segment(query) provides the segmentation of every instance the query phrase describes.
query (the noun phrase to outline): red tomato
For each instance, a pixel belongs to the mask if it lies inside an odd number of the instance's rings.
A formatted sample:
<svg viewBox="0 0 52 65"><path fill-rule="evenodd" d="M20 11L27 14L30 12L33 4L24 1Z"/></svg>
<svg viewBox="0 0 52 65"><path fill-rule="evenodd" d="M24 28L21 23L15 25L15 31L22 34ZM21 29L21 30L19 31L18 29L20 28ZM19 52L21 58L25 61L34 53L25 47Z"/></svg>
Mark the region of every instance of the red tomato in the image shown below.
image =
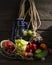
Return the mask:
<svg viewBox="0 0 52 65"><path fill-rule="evenodd" d="M47 47L45 43L41 43L40 46L42 49L47 49Z"/></svg>

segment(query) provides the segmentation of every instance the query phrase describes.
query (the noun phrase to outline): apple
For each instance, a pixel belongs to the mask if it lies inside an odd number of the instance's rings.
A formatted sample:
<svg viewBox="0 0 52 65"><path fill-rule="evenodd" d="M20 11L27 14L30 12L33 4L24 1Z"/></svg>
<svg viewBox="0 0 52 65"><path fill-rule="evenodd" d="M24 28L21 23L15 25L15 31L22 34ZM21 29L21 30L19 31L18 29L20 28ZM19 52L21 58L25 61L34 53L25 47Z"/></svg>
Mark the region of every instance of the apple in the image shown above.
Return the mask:
<svg viewBox="0 0 52 65"><path fill-rule="evenodd" d="M34 53L37 48L37 45L33 43L34 44L31 43L29 44L28 44L26 48L26 52L31 52L32 53L33 52Z"/></svg>
<svg viewBox="0 0 52 65"><path fill-rule="evenodd" d="M31 43L30 46L31 51L32 49L32 53L35 53L36 48L37 50L37 45L35 43Z"/></svg>
<svg viewBox="0 0 52 65"><path fill-rule="evenodd" d="M33 43L32 45L32 49L35 50L37 49L37 45Z"/></svg>
<svg viewBox="0 0 52 65"><path fill-rule="evenodd" d="M32 35L33 32L30 30L29 31L28 29L27 34Z"/></svg>

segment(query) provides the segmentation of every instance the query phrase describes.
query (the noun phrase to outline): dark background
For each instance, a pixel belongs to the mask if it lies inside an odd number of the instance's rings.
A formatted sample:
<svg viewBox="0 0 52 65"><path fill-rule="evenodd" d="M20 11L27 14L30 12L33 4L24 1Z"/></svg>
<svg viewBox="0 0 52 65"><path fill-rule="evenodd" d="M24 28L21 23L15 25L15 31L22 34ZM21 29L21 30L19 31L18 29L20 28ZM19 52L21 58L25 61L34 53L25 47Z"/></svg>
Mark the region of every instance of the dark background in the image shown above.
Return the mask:
<svg viewBox="0 0 52 65"><path fill-rule="evenodd" d="M6 39L10 39L11 37L12 32L11 34L12 31L12 23L15 22L16 17L18 17L19 10L20 6L20 1L22 0L0 0L0 41ZM42 24L39 30L38 31L43 37L44 41L47 43L48 47L52 48L52 0L35 0L36 6L40 16L42 23Z"/></svg>

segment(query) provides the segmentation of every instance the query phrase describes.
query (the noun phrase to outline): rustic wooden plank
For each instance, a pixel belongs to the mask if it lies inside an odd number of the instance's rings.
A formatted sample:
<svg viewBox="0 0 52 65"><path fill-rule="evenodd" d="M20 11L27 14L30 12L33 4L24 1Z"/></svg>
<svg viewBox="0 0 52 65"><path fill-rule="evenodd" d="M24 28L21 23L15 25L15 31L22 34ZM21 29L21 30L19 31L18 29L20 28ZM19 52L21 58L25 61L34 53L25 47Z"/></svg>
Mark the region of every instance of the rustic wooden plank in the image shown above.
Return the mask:
<svg viewBox="0 0 52 65"><path fill-rule="evenodd" d="M6 9L15 8L17 3L17 0L0 0L0 9L4 9L2 8Z"/></svg>
<svg viewBox="0 0 52 65"><path fill-rule="evenodd" d="M36 7L37 7L38 12L39 12L40 16L41 19L43 19L43 20L52 20L52 0L36 0L35 4L36 3ZM4 1L4 0L0 0L0 12L3 11L4 13L3 14L5 13L6 14L6 12L9 13L10 11L9 11L11 9L11 10L17 10L13 12L16 12L17 11L19 13L18 9L19 10L20 7L20 2L21 0L6 0ZM17 14L18 17L18 14ZM8 11L7 11L8 10ZM5 12L4 11L5 11ZM0 13L1 14L1 13Z"/></svg>
<svg viewBox="0 0 52 65"><path fill-rule="evenodd" d="M39 3L39 2L43 4L44 3L48 4L52 3L52 0L33 0L37 2L35 3Z"/></svg>
<svg viewBox="0 0 52 65"><path fill-rule="evenodd" d="M16 10L12 9L8 10L0 10L0 19L1 21L4 20L2 21L7 20L5 21L10 20L14 20L14 19L16 15Z"/></svg>
<svg viewBox="0 0 52 65"><path fill-rule="evenodd" d="M8 31L9 30L10 31L12 27L12 23L13 22L9 21L4 20L6 21L1 21L0 26L0 31L6 31L4 30ZM10 22L10 23L9 24L9 22Z"/></svg>
<svg viewBox="0 0 52 65"><path fill-rule="evenodd" d="M44 9L40 10L41 8L38 10L41 20L43 20L52 21L52 12L51 14L52 11L48 12L50 11L45 11Z"/></svg>
<svg viewBox="0 0 52 65"><path fill-rule="evenodd" d="M52 30L52 21L41 21L41 25L39 29L44 30Z"/></svg>
<svg viewBox="0 0 52 65"><path fill-rule="evenodd" d="M41 19L46 20L52 20L52 0L36 0L36 3L35 1L37 9L40 15Z"/></svg>
<svg viewBox="0 0 52 65"><path fill-rule="evenodd" d="M10 10L3 10L5 11L1 10L0 11L0 30L12 30L10 29L12 26L12 22L15 21L16 17L16 10L12 9L8 9Z"/></svg>
<svg viewBox="0 0 52 65"><path fill-rule="evenodd" d="M11 31L0 31L0 41L3 40L12 38L11 37Z"/></svg>
<svg viewBox="0 0 52 65"><path fill-rule="evenodd" d="M3 14L11 13L11 11L15 13L18 15L16 16L18 16L20 5L20 1L22 0L10 0L6 1L8 0L3 1L5 0L0 0L0 16L3 11ZM17 12L18 13L16 13L16 12Z"/></svg>

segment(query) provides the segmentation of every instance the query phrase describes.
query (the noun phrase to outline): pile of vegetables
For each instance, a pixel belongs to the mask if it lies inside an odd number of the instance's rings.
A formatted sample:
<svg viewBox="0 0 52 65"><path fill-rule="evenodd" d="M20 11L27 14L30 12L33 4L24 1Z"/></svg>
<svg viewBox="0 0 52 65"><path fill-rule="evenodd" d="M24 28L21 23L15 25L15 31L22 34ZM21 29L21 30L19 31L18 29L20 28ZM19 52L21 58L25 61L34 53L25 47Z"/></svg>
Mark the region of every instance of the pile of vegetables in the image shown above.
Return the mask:
<svg viewBox="0 0 52 65"><path fill-rule="evenodd" d="M48 50L47 46L44 42L40 42L40 40L36 34L37 33L34 34L30 29L29 31L25 31L23 32L24 38L25 39L20 38L22 39L15 39L15 43L9 40L5 40L1 41L0 46L0 47L4 53L10 56L14 55L17 56L15 57L20 56L20 58L25 58L23 59L27 58L31 59L29 58L35 59L36 58L45 60L45 58L46 58L48 54ZM29 41L28 42L28 40L29 40Z"/></svg>

